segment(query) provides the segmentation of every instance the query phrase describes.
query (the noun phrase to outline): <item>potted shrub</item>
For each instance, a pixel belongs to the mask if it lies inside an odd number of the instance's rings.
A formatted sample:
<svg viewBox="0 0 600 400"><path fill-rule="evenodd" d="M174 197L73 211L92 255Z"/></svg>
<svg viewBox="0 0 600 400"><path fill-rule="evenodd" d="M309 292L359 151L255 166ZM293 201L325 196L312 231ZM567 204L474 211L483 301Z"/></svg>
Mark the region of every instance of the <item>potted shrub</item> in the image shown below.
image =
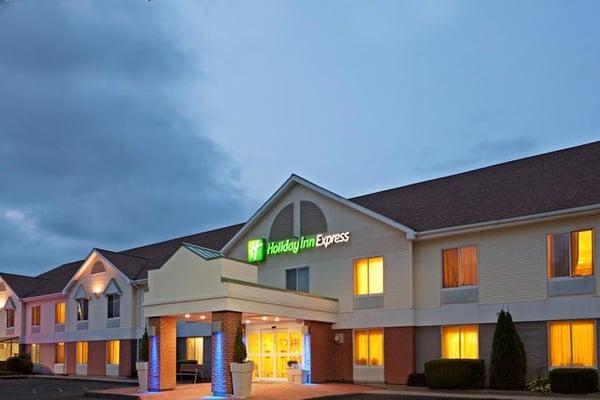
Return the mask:
<svg viewBox="0 0 600 400"><path fill-rule="evenodd" d="M141 339L140 348L139 360L136 364L138 379L140 390L144 391L148 391L148 371L149 349L149 339L147 329L146 327L144 333Z"/></svg>
<svg viewBox="0 0 600 400"><path fill-rule="evenodd" d="M298 361L294 360L289 360L287 363L287 377L288 383L302 383L302 373L303 371L299 367Z"/></svg>
<svg viewBox="0 0 600 400"><path fill-rule="evenodd" d="M230 368L232 376L233 390L234 397L239 398L247 398L251 395L252 380L252 376L254 368L253 362L246 361L247 355L246 347L243 341L243 334L241 326L236 333L234 348L233 361L230 365Z"/></svg>

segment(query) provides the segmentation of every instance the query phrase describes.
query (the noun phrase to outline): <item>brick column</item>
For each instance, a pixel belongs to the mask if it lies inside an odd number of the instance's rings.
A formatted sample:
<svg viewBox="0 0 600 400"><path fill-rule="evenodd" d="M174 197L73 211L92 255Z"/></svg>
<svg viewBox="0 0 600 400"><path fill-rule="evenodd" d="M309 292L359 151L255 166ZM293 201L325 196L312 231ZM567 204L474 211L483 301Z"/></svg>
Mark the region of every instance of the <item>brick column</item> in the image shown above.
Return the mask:
<svg viewBox="0 0 600 400"><path fill-rule="evenodd" d="M337 343L332 340L331 349L331 368L330 377L333 382L353 382L353 333L352 329L342 329L340 330L332 330L332 336L338 334L343 338L343 342Z"/></svg>
<svg viewBox="0 0 600 400"><path fill-rule="evenodd" d="M308 332L310 336L311 377L311 383L323 383L331 380L330 372L331 362L331 348L333 344L333 339L331 323L312 321L305 321L305 323L308 327Z"/></svg>
<svg viewBox="0 0 600 400"><path fill-rule="evenodd" d="M176 385L176 318L172 317L155 317L149 319L149 325L154 329L154 335L150 337L149 359L148 386L150 391L162 391L175 389Z"/></svg>
<svg viewBox="0 0 600 400"><path fill-rule="evenodd" d="M106 341L88 341L88 362L87 371L88 375L102 376L106 376L106 346L107 348Z"/></svg>
<svg viewBox="0 0 600 400"><path fill-rule="evenodd" d="M211 386L213 395L218 396L223 396L233 393L233 388L230 370L230 363L233 362L233 356L235 337L238 330L242 323L242 314L238 312L228 311L212 312L213 330L211 344Z"/></svg>
<svg viewBox="0 0 600 400"><path fill-rule="evenodd" d="M65 371L67 375L76 375L76 342L65 342L65 359L66 367Z"/></svg>
<svg viewBox="0 0 600 400"><path fill-rule="evenodd" d="M389 384L406 384L409 374L415 371L415 328L411 326L407 327L394 327L384 328L384 366L385 382Z"/></svg>

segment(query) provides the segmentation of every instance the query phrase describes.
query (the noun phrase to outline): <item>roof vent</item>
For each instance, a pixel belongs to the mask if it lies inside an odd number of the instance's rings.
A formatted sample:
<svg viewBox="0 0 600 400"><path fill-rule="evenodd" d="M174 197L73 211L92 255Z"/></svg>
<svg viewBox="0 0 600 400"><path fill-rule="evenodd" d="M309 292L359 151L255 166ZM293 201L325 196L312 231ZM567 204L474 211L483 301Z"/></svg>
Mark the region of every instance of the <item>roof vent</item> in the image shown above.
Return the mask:
<svg viewBox="0 0 600 400"><path fill-rule="evenodd" d="M91 274L96 274L105 272L105 268L102 262L98 261L94 263L91 270Z"/></svg>

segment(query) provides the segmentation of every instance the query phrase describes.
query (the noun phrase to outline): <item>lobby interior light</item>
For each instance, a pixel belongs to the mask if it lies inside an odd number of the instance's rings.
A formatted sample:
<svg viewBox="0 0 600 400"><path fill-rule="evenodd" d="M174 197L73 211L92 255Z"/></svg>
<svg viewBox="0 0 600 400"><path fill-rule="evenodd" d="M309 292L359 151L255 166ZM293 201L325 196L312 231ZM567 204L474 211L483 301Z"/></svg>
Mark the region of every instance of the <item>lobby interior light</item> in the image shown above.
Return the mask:
<svg viewBox="0 0 600 400"><path fill-rule="evenodd" d="M279 317L275 317L274 320L275 322L279 322L280 320L280 318Z"/></svg>
<svg viewBox="0 0 600 400"><path fill-rule="evenodd" d="M185 318L188 319L192 316L188 313L186 315L185 313Z"/></svg>
<svg viewBox="0 0 600 400"><path fill-rule="evenodd" d="M205 320L206 318L206 316L205 315L201 315L200 318L201 320Z"/></svg>
<svg viewBox="0 0 600 400"><path fill-rule="evenodd" d="M260 318L264 321L267 321L268 317L267 316L263 316Z"/></svg>
<svg viewBox="0 0 600 400"><path fill-rule="evenodd" d="M252 322L249 320L245 320L245 324L249 324Z"/></svg>

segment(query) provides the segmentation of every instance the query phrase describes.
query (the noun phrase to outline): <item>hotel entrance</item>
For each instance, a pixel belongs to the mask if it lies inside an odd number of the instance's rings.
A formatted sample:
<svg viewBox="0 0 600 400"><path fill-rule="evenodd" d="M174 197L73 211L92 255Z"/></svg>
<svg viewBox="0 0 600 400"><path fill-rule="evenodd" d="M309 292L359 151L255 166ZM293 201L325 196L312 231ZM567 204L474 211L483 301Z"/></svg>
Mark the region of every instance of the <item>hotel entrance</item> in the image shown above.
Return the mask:
<svg viewBox="0 0 600 400"><path fill-rule="evenodd" d="M256 326L246 323L246 340L248 352L248 359L254 362L256 367L254 371L254 379L258 381L286 381L287 377L288 361L297 361L299 369L303 366L303 344L304 340L303 325L290 324L271 326L266 325Z"/></svg>

